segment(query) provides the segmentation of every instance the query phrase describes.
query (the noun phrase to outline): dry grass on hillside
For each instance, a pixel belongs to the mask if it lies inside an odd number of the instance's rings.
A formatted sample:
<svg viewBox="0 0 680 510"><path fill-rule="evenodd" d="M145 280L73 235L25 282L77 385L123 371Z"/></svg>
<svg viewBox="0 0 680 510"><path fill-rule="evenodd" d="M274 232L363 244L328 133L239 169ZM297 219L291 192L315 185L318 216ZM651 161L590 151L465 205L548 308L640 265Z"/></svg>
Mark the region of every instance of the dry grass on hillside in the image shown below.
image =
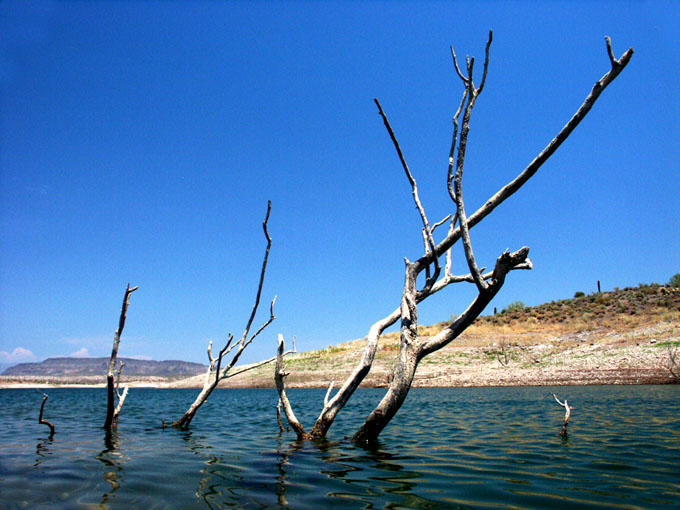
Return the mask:
<svg viewBox="0 0 680 510"><path fill-rule="evenodd" d="M557 301L535 307L510 310L479 318L462 336L440 351L422 360L414 385L418 386L537 384L551 381L556 384L607 382L666 382L671 375L666 366L670 350L680 346L680 289L652 284ZM286 358L289 386L325 386L330 380L343 381L360 359L365 344L362 338L319 350L300 353ZM399 332L392 332L382 336L373 368L363 383L367 386L383 386L387 384L399 350ZM273 386L273 367L263 367L245 376L228 380L228 386ZM419 333L424 336L436 335L447 323L419 327Z"/></svg>

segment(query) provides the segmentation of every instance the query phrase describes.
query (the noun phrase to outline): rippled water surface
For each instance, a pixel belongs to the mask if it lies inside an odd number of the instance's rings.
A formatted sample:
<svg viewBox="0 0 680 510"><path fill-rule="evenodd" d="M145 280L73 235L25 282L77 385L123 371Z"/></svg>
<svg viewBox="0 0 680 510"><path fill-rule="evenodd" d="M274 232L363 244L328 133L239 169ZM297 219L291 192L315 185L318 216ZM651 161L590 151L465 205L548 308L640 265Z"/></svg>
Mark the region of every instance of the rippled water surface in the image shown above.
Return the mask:
<svg viewBox="0 0 680 510"><path fill-rule="evenodd" d="M161 420L177 419L194 399L197 390L131 389L120 419L118 432L108 436L101 428L105 417L105 389L50 389L45 416L56 425L56 436L49 440L47 427L36 423L42 396L35 390L0 390L0 508L136 508L140 509L243 508L592 508L680 508L680 386L622 386L614 387L412 389L405 405L374 446L362 447L343 439L354 432L385 390L359 390L332 428L328 441L296 443L292 432L279 434L275 412L277 397L274 390L217 390L197 415L189 432L160 428ZM301 421L310 428L323 403L323 390L290 390L291 399ZM551 398L553 390L575 407L567 439L558 436L564 410Z"/></svg>

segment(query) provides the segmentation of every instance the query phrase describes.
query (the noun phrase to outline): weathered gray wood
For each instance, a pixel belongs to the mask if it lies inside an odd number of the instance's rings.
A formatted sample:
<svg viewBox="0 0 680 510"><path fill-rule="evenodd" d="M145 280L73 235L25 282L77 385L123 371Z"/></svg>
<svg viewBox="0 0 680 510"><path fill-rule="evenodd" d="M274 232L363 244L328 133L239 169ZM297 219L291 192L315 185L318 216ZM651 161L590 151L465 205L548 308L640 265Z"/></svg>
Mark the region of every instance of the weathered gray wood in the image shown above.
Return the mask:
<svg viewBox="0 0 680 510"><path fill-rule="evenodd" d="M561 403L555 393L553 395L558 404L565 408L565 415L562 427L559 435L566 436L567 434L567 429L572 409L573 409L568 403L567 399L563 400L565 401Z"/></svg>
<svg viewBox="0 0 680 510"><path fill-rule="evenodd" d="M279 401L289 424L296 433L298 440L305 439L309 437L304 428L296 417L287 396L285 385L285 377L290 374L285 371L283 361L285 353L285 343L283 335L279 334L278 339L277 355L276 359L275 378L276 385L279 396ZM279 425L282 430L282 426L279 419Z"/></svg>
<svg viewBox="0 0 680 510"><path fill-rule="evenodd" d="M195 415L221 381L262 365L273 362L276 358L266 360L256 365L232 372L232 369L239 359L243 352L261 332L275 320L274 307L276 300L276 295L270 305L270 318L264 322L256 332L250 335L250 331L259 306L272 240L268 231L268 222L271 211L271 201L269 201L265 218L263 222L263 230L267 243L263 260L255 302L243 333L239 340L234 343L234 337L230 332L227 341L215 359L212 353L212 341L209 341L208 352L209 365L207 369L202 390L184 414L177 420L170 425L173 427L188 428ZM222 360L231 353L236 349L230 361L222 368Z"/></svg>
<svg viewBox="0 0 680 510"><path fill-rule="evenodd" d="M104 426L105 430L109 430L117 425L117 418L125 399L119 400L118 406L115 405L115 388L114 382L115 368L121 336L125 325L127 312L129 305L129 299L132 292L136 291L139 287L130 288L129 283L125 291L119 320L119 324L114 336L112 351L108 367L107 378L107 413ZM124 394L127 397L127 387Z"/></svg>
<svg viewBox="0 0 680 510"><path fill-rule="evenodd" d="M477 266L469 231L525 184L568 137L590 110L604 89L616 78L631 59L633 52L632 47L618 60L614 57L609 38L606 39L611 68L596 84L572 118L531 163L513 180L501 189L468 218L465 210L462 181L471 114L477 99L484 87L489 66L489 53L492 37L491 31L486 46L482 80L477 88L473 82L474 58L466 57L466 75L461 71L455 52L451 47L455 71L464 83L462 99L453 119L453 132L447 179L448 192L456 207L446 237L438 244L434 243L433 232L419 198L416 182L407 164L396 136L379 101L375 100L380 115L392 141L412 190L412 195L423 224L424 255L412 262L406 259L405 280L400 307L372 325L369 331L361 360L334 396L327 393L321 413L310 433L298 433L298 437L320 438L325 436L338 413L344 406L369 372L376 354L380 336L386 328L401 319L400 356L387 393L354 436L355 441L369 441L376 438L399 409L407 395L420 360L427 355L440 349L455 339L478 317L504 284L505 278L510 271L531 269L533 265L528 257L529 247L524 247L512 253L506 251L497 258L493 271L485 272L485 268ZM468 281L476 285L478 294L465 311L434 337L417 337L417 307L420 302L451 284ZM470 273L466 275L452 275L452 246L461 239L466 260ZM425 283L422 289L417 288L418 276L425 270ZM439 257L446 255L444 274L440 276Z"/></svg>

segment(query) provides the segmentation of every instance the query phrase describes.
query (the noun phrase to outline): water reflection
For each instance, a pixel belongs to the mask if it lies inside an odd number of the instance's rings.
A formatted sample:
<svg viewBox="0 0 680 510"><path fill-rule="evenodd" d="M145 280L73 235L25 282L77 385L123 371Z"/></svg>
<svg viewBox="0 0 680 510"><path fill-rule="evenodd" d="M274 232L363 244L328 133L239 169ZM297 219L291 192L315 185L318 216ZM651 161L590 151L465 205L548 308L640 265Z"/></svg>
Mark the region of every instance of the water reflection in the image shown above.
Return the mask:
<svg viewBox="0 0 680 510"><path fill-rule="evenodd" d="M122 454L118 449L119 438L117 430L108 430L105 432L104 443L105 447L95 458L105 465L104 479L111 488L102 495L99 507L103 509L108 508L109 501L113 496L116 491L120 489L122 480L124 458Z"/></svg>
<svg viewBox="0 0 680 510"><path fill-rule="evenodd" d="M42 462L52 455L52 446L54 441L53 439L53 435L49 434L51 435L47 438L39 441L36 446L36 457L34 467L39 467Z"/></svg>
<svg viewBox="0 0 680 510"><path fill-rule="evenodd" d="M579 508L599 506L609 508L679 508L680 388L588 388L570 388L569 398L583 409L564 438L559 435L561 420L542 389L472 389L415 391L405 410L374 444L360 446L346 440L297 443L292 432L278 434L275 420L264 417L271 406L271 392L224 392L216 395L216 404L231 409L228 419L219 414L208 415L189 431L159 428L156 419L170 404L180 408L187 395L181 390L145 391L144 398L132 402L118 431L105 436L98 420L104 409L98 390L54 390L65 404L52 412L61 429L53 441L47 438L49 431L35 422L35 397L26 390L0 390L0 412L6 412L8 426L0 429L0 507L65 509L80 508L216 509L220 508L329 509L360 508ZM331 440L361 424L365 409L347 412ZM300 391L307 417L310 421L316 413L314 393ZM368 399L376 396L368 390L356 396Z"/></svg>
<svg viewBox="0 0 680 510"><path fill-rule="evenodd" d="M195 491L195 495L196 499L206 505L211 510L223 508L222 501L222 488L226 487L228 488L238 484L238 476L232 482L228 474L228 467L223 456L211 452L213 446L205 442L205 437L194 433L191 429L179 431L181 439L186 445L192 454L200 456L205 459L201 463L205 466L200 469L201 478L198 483L198 487Z"/></svg>

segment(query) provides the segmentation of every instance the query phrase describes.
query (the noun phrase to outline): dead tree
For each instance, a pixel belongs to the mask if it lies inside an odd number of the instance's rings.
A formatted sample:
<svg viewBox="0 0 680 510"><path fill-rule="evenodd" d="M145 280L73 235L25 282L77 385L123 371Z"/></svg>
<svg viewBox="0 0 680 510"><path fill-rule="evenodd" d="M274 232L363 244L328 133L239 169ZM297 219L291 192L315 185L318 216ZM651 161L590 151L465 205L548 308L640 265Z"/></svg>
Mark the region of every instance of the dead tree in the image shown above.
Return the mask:
<svg viewBox="0 0 680 510"><path fill-rule="evenodd" d="M38 422L41 424L47 425L50 429L50 433L49 437L50 439L54 436L55 432L55 428L53 424L47 420L43 419L44 408L47 400L49 398L47 394L43 393L43 398L40 410Z"/></svg>
<svg viewBox="0 0 680 510"><path fill-rule="evenodd" d="M309 436L315 438L325 436L335 418L370 371L382 332L397 321L401 320L400 354L393 378L385 396L354 436L355 441L368 441L376 438L401 406L409 391L419 362L423 357L444 347L457 337L476 319L502 287L508 272L515 270L532 268L528 246L513 252L505 252L498 257L491 272L479 267L473 251L470 231L530 179L568 137L590 110L602 92L623 70L633 55L632 47L617 60L614 56L609 37L605 38L611 68L596 84L571 119L534 160L511 181L503 187L472 215L468 216L465 210L462 181L471 114L477 99L483 90L489 66L489 51L493 36L490 31L486 48L482 76L478 87L473 83L474 58L466 58L465 74L460 68L453 47L451 51L454 68L464 87L461 102L453 118L453 134L449 157L447 183L448 193L455 207L449 223L448 232L442 241L436 244L433 236L435 228L442 222L431 225L419 198L416 181L410 171L395 134L378 100L375 102L410 184L414 201L423 223L423 234L426 241L425 254L413 262L405 260L405 281L400 306L387 316L373 324L368 333L362 359L335 395L326 402ZM418 337L417 332L419 303L451 284L462 282L474 283L479 293L465 311L434 337ZM470 273L463 275L451 274L452 246L461 239L464 253ZM418 290L417 279L423 272L425 277L424 285Z"/></svg>
<svg viewBox="0 0 680 510"><path fill-rule="evenodd" d="M500 347L500 352L496 349L496 356L499 363L503 366L507 366L509 363L509 359L506 344L505 338L501 338L500 343L499 341ZM501 354L504 356L501 358Z"/></svg>
<svg viewBox="0 0 680 510"><path fill-rule="evenodd" d="M195 414L222 380L238 375L258 367L275 361L276 357L237 370L231 371L243 352L262 331L275 320L274 312L275 296L270 305L270 317L255 333L249 336L251 327L256 315L259 306L272 240L268 231L268 221L271 210L271 201L269 201L265 218L263 222L263 229L267 244L263 260L255 303L253 307L243 335L237 342L233 342L234 336L229 332L227 342L215 358L212 353L212 341L209 342L208 351L209 366L205 375L203 388L195 400L181 418L171 424L172 427L188 428ZM230 361L223 368L222 361L234 351Z"/></svg>
<svg viewBox="0 0 680 510"><path fill-rule="evenodd" d="M566 436L567 434L567 429L569 422L571 412L573 408L569 406L566 398L564 402L560 402L560 401L556 395L557 394L553 394L553 396L559 405L565 408L565 415L562 427L559 435Z"/></svg>
<svg viewBox="0 0 680 510"><path fill-rule="evenodd" d="M138 289L139 287L130 288L129 283L124 293L124 297L119 320L119 325L114 337L112 351L108 367L107 378L107 413L104 427L107 431L117 426L118 417L128 391L126 387L122 396L118 392L120 380L120 375L122 368L122 363L118 372L118 385L114 385L114 381L115 369L120 340L125 324L130 294ZM118 405L115 405L115 396L118 396Z"/></svg>

